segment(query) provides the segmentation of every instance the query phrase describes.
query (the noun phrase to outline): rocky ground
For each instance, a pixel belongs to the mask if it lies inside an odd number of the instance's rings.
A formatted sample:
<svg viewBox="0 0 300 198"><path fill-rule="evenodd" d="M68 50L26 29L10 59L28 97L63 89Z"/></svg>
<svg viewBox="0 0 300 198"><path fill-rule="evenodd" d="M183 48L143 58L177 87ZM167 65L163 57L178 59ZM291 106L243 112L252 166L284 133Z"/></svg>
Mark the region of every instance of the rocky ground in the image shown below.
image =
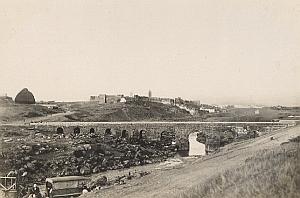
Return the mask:
<svg viewBox="0 0 300 198"><path fill-rule="evenodd" d="M107 171L108 170L114 170L155 163L164 161L168 158L172 157L176 154L174 145L172 145L172 138L165 137L165 139L155 140L149 140L145 137L141 137L137 136L131 137L126 136L122 137L117 137L108 132L103 136L99 136L93 133L67 136L63 134L53 134L53 132L37 131L31 128L22 126L0 126L1 134L0 159L1 157L0 167L1 175L5 175L12 170L16 170L18 174L24 176L23 180L29 183L38 182L43 183L46 177L77 175L89 175Z"/></svg>
<svg viewBox="0 0 300 198"><path fill-rule="evenodd" d="M277 131L255 139L248 140L243 142L230 144L221 149L219 153L201 158L196 159L182 160L184 162L179 165L171 167L168 169L157 169L158 166L153 166L147 170L151 173L140 179L129 181L122 185L118 185L105 189L95 190L84 195L81 196L86 198L103 197L137 197L141 198L145 197L178 197L181 193L186 192L198 185L207 181L219 173L228 170L238 167L244 164L246 159L254 155L258 152L264 149L272 149L278 147L283 143L288 141L290 139L300 135L300 126L295 126L297 127Z"/></svg>
<svg viewBox="0 0 300 198"><path fill-rule="evenodd" d="M0 124L7 123L13 123L17 122L18 124L26 122L35 121L35 119L40 120L37 118L43 118L43 119L52 117L51 116L51 115L56 114L61 115L58 113L63 113L64 111L63 109L59 107L54 109L52 108L48 108L44 106L37 104L17 104L12 101L4 101L0 99ZM65 114L61 114L62 116Z"/></svg>
<svg viewBox="0 0 300 198"><path fill-rule="evenodd" d="M43 185L47 177L51 177L77 175L87 176L92 178L91 189L110 188L116 185L123 185L133 181L137 181L148 174L152 174L152 170L165 170L180 166L187 161L191 161L184 158L178 158L179 154L187 151L181 151L177 144L172 144L176 142L175 135L171 132L165 132L160 139L150 139L142 134L137 133L130 137L125 133L120 137L114 135L107 131L101 136L94 133L84 134L69 134L69 135L53 133L53 131L40 131L25 125L2 125L0 128L0 139L1 143L0 148L0 172L3 176L13 170L21 177L20 183L22 187L31 186L34 182ZM198 141L205 141L206 136L202 134Z"/></svg>

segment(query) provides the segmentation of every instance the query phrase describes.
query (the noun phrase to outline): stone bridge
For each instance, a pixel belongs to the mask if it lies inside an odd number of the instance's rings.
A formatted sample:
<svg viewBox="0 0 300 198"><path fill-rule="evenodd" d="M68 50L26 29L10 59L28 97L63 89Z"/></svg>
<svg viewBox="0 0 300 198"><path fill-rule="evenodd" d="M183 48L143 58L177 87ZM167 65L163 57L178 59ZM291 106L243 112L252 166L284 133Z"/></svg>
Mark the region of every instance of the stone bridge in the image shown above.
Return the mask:
<svg viewBox="0 0 300 198"><path fill-rule="evenodd" d="M47 131L57 133L71 134L75 132L80 133L88 133L93 132L97 134L102 135L108 130L113 134L120 135L125 132L130 136L137 132L141 133L142 131L147 137L154 138L159 138L164 131L175 132L176 138L188 138L189 134L201 131L208 134L225 131L231 128L238 129L256 130L262 132L266 132L283 128L287 127L295 124L288 122L289 123L275 122L43 122L41 123L31 123L30 125L34 127L35 129L43 131Z"/></svg>

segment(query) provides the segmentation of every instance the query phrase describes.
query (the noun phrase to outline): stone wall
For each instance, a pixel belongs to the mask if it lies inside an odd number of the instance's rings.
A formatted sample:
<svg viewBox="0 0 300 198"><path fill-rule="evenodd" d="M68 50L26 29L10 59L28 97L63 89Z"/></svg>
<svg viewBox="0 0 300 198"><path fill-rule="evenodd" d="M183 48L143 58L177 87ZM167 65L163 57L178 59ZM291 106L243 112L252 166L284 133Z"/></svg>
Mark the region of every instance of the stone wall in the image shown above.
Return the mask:
<svg viewBox="0 0 300 198"><path fill-rule="evenodd" d="M248 130L258 130L261 132L267 132L280 129L289 126L288 124L277 123L273 122L235 122L237 123L229 122L164 122L51 122L47 123L31 123L31 125L38 130L48 131L51 132L56 133L60 127L65 134L70 134L74 133L75 128L80 129L80 133L89 133L92 128L96 134L103 135L107 129L111 130L112 134L121 134L123 130L126 130L131 137L135 132L146 131L147 137L152 138L160 138L161 133L164 131L170 131L175 132L177 138L188 138L189 134L202 131L207 134L210 134L218 132L223 131L232 127L243 127Z"/></svg>

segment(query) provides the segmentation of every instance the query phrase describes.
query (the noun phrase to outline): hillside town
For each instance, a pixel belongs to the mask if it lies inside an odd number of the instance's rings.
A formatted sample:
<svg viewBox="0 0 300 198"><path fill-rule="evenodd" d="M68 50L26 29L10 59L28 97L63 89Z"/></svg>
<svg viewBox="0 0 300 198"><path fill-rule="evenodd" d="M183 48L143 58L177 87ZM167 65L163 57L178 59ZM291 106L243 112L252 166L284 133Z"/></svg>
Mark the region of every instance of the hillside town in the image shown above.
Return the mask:
<svg viewBox="0 0 300 198"><path fill-rule="evenodd" d="M100 94L96 96L90 96L90 101L92 102L96 102L100 104L107 104L133 102L131 101L138 102L154 102L163 104L168 105L176 106L187 111L192 115L198 114L201 112L199 111L211 113L218 112L222 111L220 107L212 105L205 104L201 104L200 101L197 101L185 100L180 97L174 98L166 98L156 97L152 96L152 93L150 89L147 96L134 95L132 96L125 96L122 94L118 95L114 95ZM223 111L225 111L224 108Z"/></svg>

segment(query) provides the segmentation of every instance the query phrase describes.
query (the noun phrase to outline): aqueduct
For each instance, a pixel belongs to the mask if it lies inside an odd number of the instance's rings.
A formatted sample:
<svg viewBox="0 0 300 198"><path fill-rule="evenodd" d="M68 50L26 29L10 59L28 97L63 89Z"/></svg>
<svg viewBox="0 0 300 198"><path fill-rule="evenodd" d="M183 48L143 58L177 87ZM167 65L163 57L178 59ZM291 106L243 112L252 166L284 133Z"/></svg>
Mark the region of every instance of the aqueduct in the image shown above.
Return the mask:
<svg viewBox="0 0 300 198"><path fill-rule="evenodd" d="M196 132L202 131L207 134L219 131L226 130L226 128L241 128L262 131L260 132L264 132L276 130L290 126L296 124L292 122L285 123L279 122L44 122L40 123L31 123L30 125L39 130L49 131L54 133L75 134L81 134L96 133L94 134L104 135L105 133L109 133L120 136L133 136L137 131L141 135L145 135L152 138L160 138L162 132L167 131L174 132L177 138L188 138L189 134Z"/></svg>

